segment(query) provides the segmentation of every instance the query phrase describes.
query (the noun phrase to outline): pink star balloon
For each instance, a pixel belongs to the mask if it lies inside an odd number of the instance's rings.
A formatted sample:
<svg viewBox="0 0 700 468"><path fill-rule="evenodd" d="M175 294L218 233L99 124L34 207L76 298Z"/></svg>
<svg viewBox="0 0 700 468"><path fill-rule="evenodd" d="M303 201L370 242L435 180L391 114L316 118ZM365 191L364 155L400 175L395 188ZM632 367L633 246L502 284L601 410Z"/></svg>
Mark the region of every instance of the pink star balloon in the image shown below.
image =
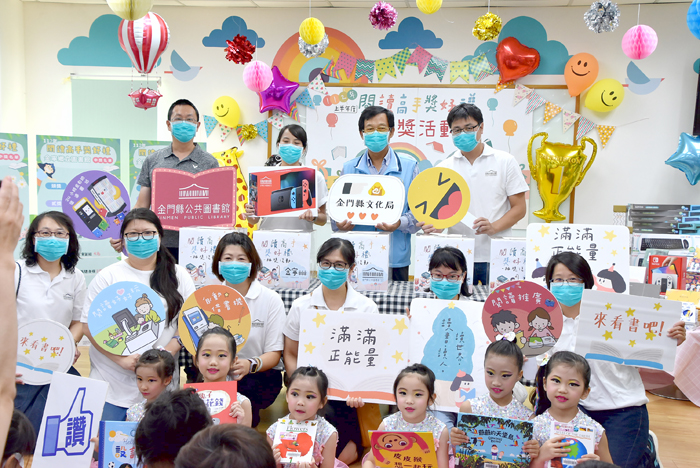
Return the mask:
<svg viewBox="0 0 700 468"><path fill-rule="evenodd" d="M259 92L260 100L260 114L277 108L287 114L291 112L291 98L293 94L299 86L299 84L289 80L282 75L277 66L273 66L272 71L273 79L269 87L263 91Z"/></svg>

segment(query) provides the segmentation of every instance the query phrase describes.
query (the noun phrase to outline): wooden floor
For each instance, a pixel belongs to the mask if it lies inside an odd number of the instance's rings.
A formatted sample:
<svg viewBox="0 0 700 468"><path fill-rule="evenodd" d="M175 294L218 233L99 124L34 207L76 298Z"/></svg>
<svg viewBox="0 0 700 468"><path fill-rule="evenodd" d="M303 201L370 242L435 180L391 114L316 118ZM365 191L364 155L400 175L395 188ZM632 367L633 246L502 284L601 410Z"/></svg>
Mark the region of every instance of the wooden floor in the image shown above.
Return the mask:
<svg viewBox="0 0 700 468"><path fill-rule="evenodd" d="M700 409L692 403L666 399L647 393L649 400L648 409L650 417L650 428L657 436L659 440L658 451L664 468L696 468L700 465L695 445L700 439ZM262 433L275 420L288 414L284 395L280 394L275 403L269 408L261 413L261 423L257 429ZM89 361L87 348L79 347L82 354L75 367L84 376L89 375ZM353 464L350 468L360 468L360 462Z"/></svg>

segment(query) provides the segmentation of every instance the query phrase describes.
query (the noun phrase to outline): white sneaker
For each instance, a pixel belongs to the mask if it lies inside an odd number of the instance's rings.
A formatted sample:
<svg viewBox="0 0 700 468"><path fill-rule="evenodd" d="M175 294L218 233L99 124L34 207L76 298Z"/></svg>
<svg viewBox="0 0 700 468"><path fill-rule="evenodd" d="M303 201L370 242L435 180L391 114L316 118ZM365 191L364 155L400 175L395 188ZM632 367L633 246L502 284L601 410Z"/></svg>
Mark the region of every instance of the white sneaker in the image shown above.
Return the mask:
<svg viewBox="0 0 700 468"><path fill-rule="evenodd" d="M663 468L660 458L658 449L659 447L659 442L657 437L653 431L649 430L648 448L650 452L652 459L654 468Z"/></svg>

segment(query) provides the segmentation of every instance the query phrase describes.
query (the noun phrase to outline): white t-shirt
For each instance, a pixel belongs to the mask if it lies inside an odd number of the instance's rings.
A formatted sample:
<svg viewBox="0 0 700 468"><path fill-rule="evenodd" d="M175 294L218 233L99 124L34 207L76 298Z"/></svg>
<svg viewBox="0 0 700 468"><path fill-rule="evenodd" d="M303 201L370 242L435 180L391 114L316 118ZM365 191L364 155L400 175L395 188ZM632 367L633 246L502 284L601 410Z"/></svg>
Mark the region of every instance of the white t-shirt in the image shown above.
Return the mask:
<svg viewBox="0 0 700 468"><path fill-rule="evenodd" d="M590 394L585 400L581 400L581 404L587 409L592 411L609 410L644 405L649 401L645 393L645 389L637 367L625 366L610 362L594 360L588 360L591 370ZM556 351L574 351L578 332L579 317L573 318L564 317L562 332L560 338L553 348L547 353L551 356Z"/></svg>
<svg viewBox="0 0 700 468"><path fill-rule="evenodd" d="M511 207L507 197L528 191L529 188L515 159L511 154L493 148L485 144L481 155L475 160L473 166L458 150L436 166L455 170L464 178L470 188L470 200L469 213L473 214L476 218L483 217L492 222L496 221L503 217ZM486 235L476 235L472 229L460 223L448 229L448 233L475 237L475 262L490 262L490 237ZM494 235L493 237L507 237L512 235L512 229L509 228Z"/></svg>
<svg viewBox="0 0 700 468"><path fill-rule="evenodd" d="M300 316L301 312L311 308L322 310L330 310L326 304L323 294L323 287L319 286L310 294L305 295L296 299L292 304L284 327L283 334L292 340L299 341L300 321ZM345 302L337 312L343 311L365 313L378 313L378 308L375 302L355 290L346 282L348 289Z"/></svg>
<svg viewBox="0 0 700 468"><path fill-rule="evenodd" d="M36 319L50 319L69 327L72 321L81 321L86 293L86 285L83 273L77 267L72 274L62 267L60 273L51 281L49 273L45 271L37 264L33 266L27 266L25 260L18 260L19 268L15 267L15 292L19 284L19 290L17 294L17 318L19 326ZM21 281L19 269L21 267Z"/></svg>
<svg viewBox="0 0 700 468"><path fill-rule="evenodd" d="M90 378L107 382L109 386L106 401L111 404L125 408L129 408L143 399L137 387L135 372L125 370L100 352L91 345L90 350L91 373ZM97 295L108 286L121 281L127 281L138 282L150 286L150 278L153 271L143 271L135 269L124 260L108 266L97 274L90 284L81 319L82 323L87 323L90 305ZM195 291L195 287L190 275L184 267L176 264L176 274L178 282L178 290L184 301ZM158 340L154 343L153 348L160 346L166 346L177 333L177 319L175 319L164 331ZM173 381L177 387L179 380L179 367L176 366ZM161 297L166 315L168 311L165 299Z"/></svg>
<svg viewBox="0 0 700 468"><path fill-rule="evenodd" d="M285 315L284 303L278 293L262 285L258 280L253 280L245 297L251 314L251 328L250 333L243 347L238 354L239 359L255 358L266 352L283 350L283 340L282 329L284 325ZM281 361L275 367L275 369L282 369Z"/></svg>
<svg viewBox="0 0 700 468"><path fill-rule="evenodd" d="M299 219L298 216L303 212L299 211L296 217L263 217L260 222L259 229L270 230L276 229L297 230L307 232L313 232L314 223L306 220ZM326 205L328 198L328 189L324 176L317 170L315 171L316 195L316 204L317 208Z"/></svg>

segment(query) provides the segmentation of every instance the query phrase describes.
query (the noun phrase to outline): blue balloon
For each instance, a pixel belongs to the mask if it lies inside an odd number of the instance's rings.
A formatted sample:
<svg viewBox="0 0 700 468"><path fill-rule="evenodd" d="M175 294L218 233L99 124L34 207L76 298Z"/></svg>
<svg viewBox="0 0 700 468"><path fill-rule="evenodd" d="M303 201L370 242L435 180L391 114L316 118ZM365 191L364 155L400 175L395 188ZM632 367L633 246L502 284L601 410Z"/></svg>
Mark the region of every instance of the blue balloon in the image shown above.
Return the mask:
<svg viewBox="0 0 700 468"><path fill-rule="evenodd" d="M313 96L313 100L315 105L317 106L321 105L322 101L322 96L321 96L317 94Z"/></svg>
<svg viewBox="0 0 700 468"><path fill-rule="evenodd" d="M498 105L498 100L495 98L491 98L487 101L487 105L490 111L495 111Z"/></svg>
<svg viewBox="0 0 700 468"><path fill-rule="evenodd" d="M694 0L689 7L687 15L687 23L688 27L691 32L696 38L700 39L700 11L698 7L698 0Z"/></svg>
<svg viewBox="0 0 700 468"><path fill-rule="evenodd" d="M677 150L670 158L665 161L665 164L678 169L684 172L690 184L695 186L700 180L700 137L695 137L685 133L681 133Z"/></svg>

